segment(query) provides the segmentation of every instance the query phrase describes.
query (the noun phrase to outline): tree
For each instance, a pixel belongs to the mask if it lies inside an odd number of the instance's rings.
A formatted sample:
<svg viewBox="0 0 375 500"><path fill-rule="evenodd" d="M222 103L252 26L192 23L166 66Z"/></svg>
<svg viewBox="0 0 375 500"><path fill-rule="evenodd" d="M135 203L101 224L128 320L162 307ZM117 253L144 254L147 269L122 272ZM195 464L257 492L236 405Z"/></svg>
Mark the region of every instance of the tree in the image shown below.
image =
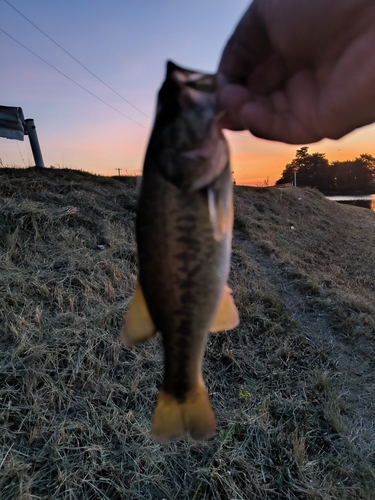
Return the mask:
<svg viewBox="0 0 375 500"><path fill-rule="evenodd" d="M364 153L365 154L361 154L358 158L355 158L355 161L359 161L363 163L372 173L374 176L375 174L375 158L374 156L370 154Z"/></svg>
<svg viewBox="0 0 375 500"><path fill-rule="evenodd" d="M297 172L297 185L302 186L316 187L323 192L363 190L368 189L375 178L375 157L369 154L362 154L353 160L343 161L336 161L330 164L324 154L318 152L311 154L308 151L308 147L302 147L296 151L296 156L285 168L280 179L275 184L289 183L293 181L294 172Z"/></svg>
<svg viewBox="0 0 375 500"><path fill-rule="evenodd" d="M331 165L334 171L334 189L339 191L362 190L367 188L372 179L373 175L366 163L359 158L349 161L335 162Z"/></svg>
<svg viewBox="0 0 375 500"><path fill-rule="evenodd" d="M275 184L280 184L290 182L293 180L294 172L297 172L297 184L300 186L307 186L316 187L322 190L326 189L326 184L330 182L329 162L326 158L324 153L318 153L309 154L308 147L302 147L296 151L296 155L292 162L286 165L281 177Z"/></svg>
<svg viewBox="0 0 375 500"><path fill-rule="evenodd" d="M275 184L280 184L292 182L294 176L294 172L298 172L300 168L302 168L305 163L308 156L308 147L303 147L296 151L296 156L291 163L287 164L283 172L282 173L282 177Z"/></svg>

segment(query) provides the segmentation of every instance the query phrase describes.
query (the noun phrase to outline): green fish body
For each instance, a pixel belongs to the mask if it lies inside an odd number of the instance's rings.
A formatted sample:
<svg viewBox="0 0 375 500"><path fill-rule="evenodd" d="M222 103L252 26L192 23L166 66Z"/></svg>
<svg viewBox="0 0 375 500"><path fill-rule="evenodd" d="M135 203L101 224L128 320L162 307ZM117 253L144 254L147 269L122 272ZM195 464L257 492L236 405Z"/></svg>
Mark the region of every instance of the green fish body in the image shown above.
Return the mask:
<svg viewBox="0 0 375 500"><path fill-rule="evenodd" d="M227 143L220 129L215 111L215 76L178 68L174 63L168 63L166 79L159 93L157 114L146 154L137 211L136 228L139 264L139 284L126 316L121 338L126 345L134 345L147 340L157 331L161 331L164 350L164 379L153 419L152 432L155 438L166 441L187 433L195 439L203 439L212 435L215 429L215 420L202 377L202 361L208 332L234 328L238 323L238 314L227 284L230 262L233 216L232 185Z"/></svg>

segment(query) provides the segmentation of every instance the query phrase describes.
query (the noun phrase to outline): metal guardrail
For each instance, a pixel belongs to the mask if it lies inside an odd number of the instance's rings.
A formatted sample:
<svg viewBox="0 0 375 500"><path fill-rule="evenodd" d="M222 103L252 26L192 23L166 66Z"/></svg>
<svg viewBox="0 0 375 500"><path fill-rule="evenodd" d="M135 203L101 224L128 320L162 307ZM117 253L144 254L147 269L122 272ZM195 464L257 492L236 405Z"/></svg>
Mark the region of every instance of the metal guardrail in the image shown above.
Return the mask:
<svg viewBox="0 0 375 500"><path fill-rule="evenodd" d="M24 135L28 135L36 167L44 167L44 163L40 147L35 124L33 119L24 119L22 108L20 107L0 106L0 136L9 139L13 139L23 141L24 139Z"/></svg>

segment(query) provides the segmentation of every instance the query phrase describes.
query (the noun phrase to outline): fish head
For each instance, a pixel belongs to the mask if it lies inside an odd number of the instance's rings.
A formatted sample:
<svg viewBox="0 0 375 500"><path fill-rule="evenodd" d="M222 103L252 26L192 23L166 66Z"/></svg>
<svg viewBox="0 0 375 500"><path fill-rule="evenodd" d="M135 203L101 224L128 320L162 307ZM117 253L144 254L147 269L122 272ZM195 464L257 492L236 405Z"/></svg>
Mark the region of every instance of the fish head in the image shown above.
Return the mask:
<svg viewBox="0 0 375 500"><path fill-rule="evenodd" d="M229 153L227 143L222 133L219 123L221 115L216 109L216 75L181 68L172 62L168 62L166 78L159 92L155 122L149 145L148 152L152 156L154 165L165 178L181 189L192 190L199 189L211 183L223 170L229 163Z"/></svg>

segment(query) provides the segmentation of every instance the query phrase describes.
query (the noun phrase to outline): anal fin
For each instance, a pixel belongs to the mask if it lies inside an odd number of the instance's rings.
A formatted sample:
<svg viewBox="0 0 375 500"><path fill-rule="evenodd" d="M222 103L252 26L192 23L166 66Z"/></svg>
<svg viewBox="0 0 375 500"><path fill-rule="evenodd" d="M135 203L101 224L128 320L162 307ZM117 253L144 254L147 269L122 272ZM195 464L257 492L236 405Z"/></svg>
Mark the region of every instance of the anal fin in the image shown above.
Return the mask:
<svg viewBox="0 0 375 500"><path fill-rule="evenodd" d="M184 401L180 403L175 396L166 392L162 389L159 394L157 405L153 417L151 434L158 442L166 442L184 435L188 434L195 440L202 440L210 437L215 433L216 424L214 415L203 381L200 381L197 385L188 392Z"/></svg>
<svg viewBox="0 0 375 500"><path fill-rule="evenodd" d="M211 324L210 331L212 332L216 332L224 330L229 330L233 329L238 326L239 322L239 316L237 308L234 302L232 294L232 290L227 286L225 286L223 292L220 304L212 325Z"/></svg>
<svg viewBox="0 0 375 500"><path fill-rule="evenodd" d="M125 316L124 325L120 333L120 341L127 346L133 346L147 341L156 333L156 329L150 316L140 284L138 284Z"/></svg>

